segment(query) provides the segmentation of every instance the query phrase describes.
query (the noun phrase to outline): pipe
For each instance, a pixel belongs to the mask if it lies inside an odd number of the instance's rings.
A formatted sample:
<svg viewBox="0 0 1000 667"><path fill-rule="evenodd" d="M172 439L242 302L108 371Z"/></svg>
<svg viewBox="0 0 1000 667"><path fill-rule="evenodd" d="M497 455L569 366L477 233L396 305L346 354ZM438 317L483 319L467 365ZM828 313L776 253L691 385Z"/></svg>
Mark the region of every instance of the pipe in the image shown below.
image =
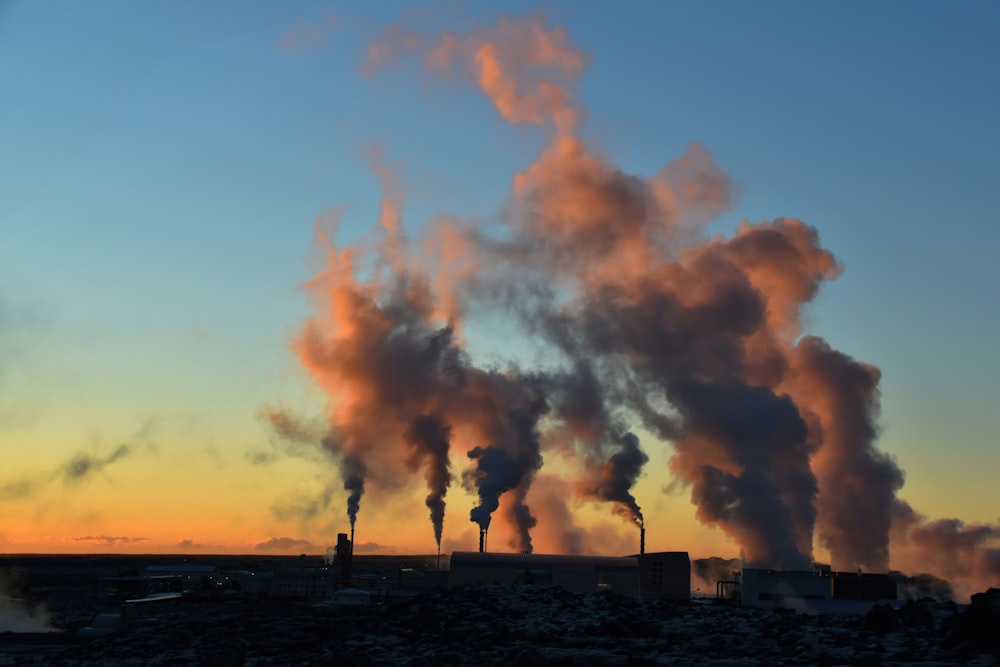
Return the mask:
<svg viewBox="0 0 1000 667"><path fill-rule="evenodd" d="M479 536L479 552L482 553L485 551L485 531L481 529Z"/></svg>
<svg viewBox="0 0 1000 667"><path fill-rule="evenodd" d="M644 525L640 527L640 556L643 556L645 551L645 530Z"/></svg>

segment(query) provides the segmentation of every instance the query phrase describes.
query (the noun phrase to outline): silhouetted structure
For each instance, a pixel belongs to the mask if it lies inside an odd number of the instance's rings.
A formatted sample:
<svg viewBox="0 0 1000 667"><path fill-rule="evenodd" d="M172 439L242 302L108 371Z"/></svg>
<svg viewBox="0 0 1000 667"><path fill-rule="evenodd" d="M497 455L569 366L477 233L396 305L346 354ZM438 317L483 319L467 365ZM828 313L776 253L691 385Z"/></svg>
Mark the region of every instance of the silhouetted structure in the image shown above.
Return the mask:
<svg viewBox="0 0 1000 667"><path fill-rule="evenodd" d="M454 552L451 557L449 583L451 587L470 584L485 583L518 584L559 587L576 592L594 592L602 590L608 590L638 599L640 592L639 561L632 557L611 557L473 552Z"/></svg>
<svg viewBox="0 0 1000 667"><path fill-rule="evenodd" d="M831 572L829 566L817 566L813 571L794 571L748 568L734 574L734 579L717 582L717 598L745 606L768 608L786 608L803 610L815 608L832 609L837 605L829 604L831 600L863 602L892 601L897 599L897 582L887 574L871 574L859 572Z"/></svg>
<svg viewBox="0 0 1000 667"><path fill-rule="evenodd" d="M643 600L686 600L690 598L691 582L691 562L687 552L657 552L648 554L641 553L638 559L640 571L641 595Z"/></svg>
<svg viewBox="0 0 1000 667"><path fill-rule="evenodd" d="M844 600L876 601L885 600L896 600L898 596L897 582L885 574L864 573L860 572L833 572L833 599Z"/></svg>
<svg viewBox="0 0 1000 667"><path fill-rule="evenodd" d="M334 569L339 572L339 576L342 582L347 582L352 580L353 574L353 544L345 533L339 533L337 537L337 542L334 560Z"/></svg>
<svg viewBox="0 0 1000 667"><path fill-rule="evenodd" d="M833 596L832 579L828 571L805 570L780 570L749 568L743 568L739 582L741 605L771 609L783 608L788 609L806 610L812 605L830 600Z"/></svg>

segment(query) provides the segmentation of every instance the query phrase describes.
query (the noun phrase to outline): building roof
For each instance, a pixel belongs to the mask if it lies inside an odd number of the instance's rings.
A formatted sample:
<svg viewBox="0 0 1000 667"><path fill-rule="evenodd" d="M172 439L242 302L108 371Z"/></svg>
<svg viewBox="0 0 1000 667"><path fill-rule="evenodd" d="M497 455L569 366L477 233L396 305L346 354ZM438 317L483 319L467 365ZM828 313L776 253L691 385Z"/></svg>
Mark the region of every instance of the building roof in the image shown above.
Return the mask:
<svg viewBox="0 0 1000 667"><path fill-rule="evenodd" d="M633 557L618 557L551 554L530 554L508 553L478 552L453 552L451 556L451 567L466 565L485 565L490 564L523 566L545 564L602 566L609 567L638 568L638 560Z"/></svg>

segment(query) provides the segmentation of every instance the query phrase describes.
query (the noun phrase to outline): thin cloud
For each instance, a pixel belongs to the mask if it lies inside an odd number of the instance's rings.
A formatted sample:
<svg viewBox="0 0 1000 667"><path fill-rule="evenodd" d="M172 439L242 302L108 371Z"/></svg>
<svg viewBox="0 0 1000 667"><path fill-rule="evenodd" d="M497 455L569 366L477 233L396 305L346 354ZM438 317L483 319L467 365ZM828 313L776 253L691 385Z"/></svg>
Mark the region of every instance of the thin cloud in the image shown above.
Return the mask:
<svg viewBox="0 0 1000 667"><path fill-rule="evenodd" d="M33 498L51 484L60 484L67 487L75 487L96 476L115 463L141 452L151 452L155 451L152 435L156 427L156 420L148 419L126 442L122 442L106 453L80 450L52 469L27 474L18 479L8 480L0 483L0 500L21 500Z"/></svg>
<svg viewBox="0 0 1000 667"><path fill-rule="evenodd" d="M303 494L275 505L272 510L276 518L282 521L297 519L307 521L315 519L328 511L331 505L336 488L331 485L327 485L318 497Z"/></svg>
<svg viewBox="0 0 1000 667"><path fill-rule="evenodd" d="M141 542L150 539L146 537L118 536L98 535L96 536L83 536L70 538L76 542L89 542L106 546L114 546Z"/></svg>
<svg viewBox="0 0 1000 667"><path fill-rule="evenodd" d="M384 545L369 541L370 542L357 543L352 550L354 553L363 554L371 554L381 552L386 552L393 553L397 551L396 547Z"/></svg>
<svg viewBox="0 0 1000 667"><path fill-rule="evenodd" d="M197 549L206 547L207 545L203 543L197 542L190 539L184 539L178 542L177 542L175 546L182 549Z"/></svg>
<svg viewBox="0 0 1000 667"><path fill-rule="evenodd" d="M294 28L280 36L277 41L277 47L282 51L288 51L315 46L322 46L336 26L336 19L332 14L328 14L323 19L313 22L304 22L299 24Z"/></svg>
<svg viewBox="0 0 1000 667"><path fill-rule="evenodd" d="M45 482L42 478L35 476L7 482L0 484L0 501L19 500L34 496Z"/></svg>
<svg viewBox="0 0 1000 667"><path fill-rule="evenodd" d="M272 537L265 541L253 545L254 550L269 551L292 550L290 549L303 550L312 549L313 545L308 540L285 537Z"/></svg>
<svg viewBox="0 0 1000 667"><path fill-rule="evenodd" d="M331 450L323 445L329 434L329 428L320 422L303 418L293 414L285 408L277 408L264 404L258 410L256 415L265 428L271 450L260 449L246 452L243 457L252 465L266 465L288 458L296 458L317 463L328 463L331 459Z"/></svg>
<svg viewBox="0 0 1000 667"><path fill-rule="evenodd" d="M131 445L122 443L106 456L99 456L84 452L78 452L60 467L59 477L68 483L75 483L83 480L101 471L109 465L130 455L134 449Z"/></svg>

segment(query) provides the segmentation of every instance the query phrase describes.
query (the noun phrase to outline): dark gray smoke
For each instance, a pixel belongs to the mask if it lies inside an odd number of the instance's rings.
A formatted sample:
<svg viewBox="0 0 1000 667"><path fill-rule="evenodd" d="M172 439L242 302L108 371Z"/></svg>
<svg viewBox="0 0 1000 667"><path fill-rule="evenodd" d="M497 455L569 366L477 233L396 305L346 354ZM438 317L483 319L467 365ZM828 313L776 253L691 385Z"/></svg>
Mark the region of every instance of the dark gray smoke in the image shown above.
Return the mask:
<svg viewBox="0 0 1000 667"><path fill-rule="evenodd" d="M62 475L66 482L76 482L100 471L109 465L129 455L133 448L128 444L121 444L104 457L84 452L78 452L62 467Z"/></svg>
<svg viewBox="0 0 1000 667"><path fill-rule="evenodd" d="M425 475L429 490L425 502L430 512L436 543L440 549L446 504L444 499L451 482L451 475L449 469L449 446L451 435L451 428L438 413L430 415L419 415L412 420L405 437L415 450L409 464L416 469L426 460L427 469Z"/></svg>
<svg viewBox="0 0 1000 667"><path fill-rule="evenodd" d="M348 492L347 505L347 513L351 528L355 527L361 499L364 493L364 488L366 469L365 461L352 453L347 453L340 460L340 469L344 490Z"/></svg>
<svg viewBox="0 0 1000 667"><path fill-rule="evenodd" d="M735 381L725 385L675 384L672 394L685 417L685 436L677 445L673 468L691 482L693 495L698 501L698 517L725 528L743 546L745 560L752 565L807 569L811 562L811 542L817 486L809 464L810 447L807 441L807 429L794 404L787 396L776 396L769 388L751 387ZM706 456L713 446L722 454L721 459L712 460Z"/></svg>
<svg viewBox="0 0 1000 667"><path fill-rule="evenodd" d="M737 573L741 572L744 563L739 559L727 559L716 557L691 559L692 592L697 590L701 596L713 596L716 592L716 586L719 581L732 581Z"/></svg>
<svg viewBox="0 0 1000 667"><path fill-rule="evenodd" d="M629 431L620 438L620 449L610 457L600 470L599 477L590 481L585 490L587 494L600 500L616 504L616 511L639 526L643 524L643 514L631 491L649 458L640 448L638 437Z"/></svg>
<svg viewBox="0 0 1000 667"><path fill-rule="evenodd" d="M891 572L890 576L897 584L897 593L899 598L909 600L920 600L926 598L932 598L941 602L955 601L955 595L951 584L946 580L929 573L925 573L909 576L899 572Z"/></svg>
<svg viewBox="0 0 1000 667"><path fill-rule="evenodd" d="M366 481L389 491L405 486L415 469L405 464L420 443L433 442L435 479L428 497L434 523L443 507L443 447L468 454L470 465L462 479L479 498L469 517L485 531L501 503L520 550L529 550L536 518L527 505L528 492L542 463L542 442L582 474L572 484L579 493L615 504L635 520L643 520L633 490L646 459L634 434L639 424L675 449L669 464L678 486L689 488L700 521L720 528L738 544L749 565L809 568L815 535L831 551L836 568L886 569L890 532L917 550L942 543L978 573L992 572L995 533L968 526L924 525L893 513L903 474L891 459L876 449L880 372L805 334L802 315L825 281L836 279L842 268L812 227L791 218L741 224L732 236L707 238L703 226L732 205L736 189L702 146L694 145L652 177L628 174L586 145L579 130L584 114L572 91L588 60L563 31L531 17L441 38L390 30L372 53L381 54L367 71L400 54L420 55L438 71L459 72L480 88L505 120L545 128L546 142L539 157L516 174L497 230L455 219L437 220L418 244L409 245L401 217L403 197L392 167L378 156L372 163L386 186L377 238L338 248L321 230L317 242L327 262L308 285L316 307L294 344L300 361L329 398L327 418L336 439L352 522ZM474 318L499 314L516 326L542 366L530 374L513 367L503 372L473 363L461 334Z"/></svg>
<svg viewBox="0 0 1000 667"><path fill-rule="evenodd" d="M516 530L513 546L522 553L533 553L533 546L531 535L531 531L537 524L537 520L526 503L526 496L534 477L534 469L527 475L517 487L512 490L507 510L510 521Z"/></svg>

